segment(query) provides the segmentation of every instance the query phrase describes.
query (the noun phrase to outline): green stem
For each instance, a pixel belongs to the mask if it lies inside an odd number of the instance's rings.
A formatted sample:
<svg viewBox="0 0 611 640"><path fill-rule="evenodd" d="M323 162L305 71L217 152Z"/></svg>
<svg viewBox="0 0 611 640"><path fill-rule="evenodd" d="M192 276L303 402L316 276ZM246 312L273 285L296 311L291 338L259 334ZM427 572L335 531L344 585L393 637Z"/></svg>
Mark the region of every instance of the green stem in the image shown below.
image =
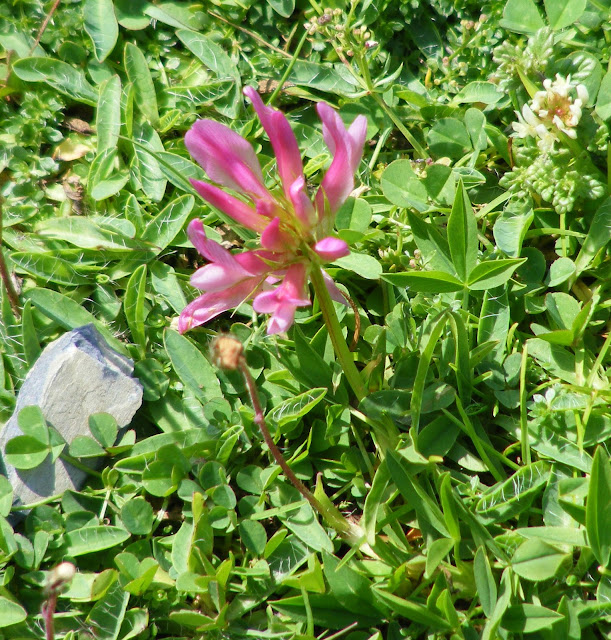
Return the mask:
<svg viewBox="0 0 611 640"><path fill-rule="evenodd" d="M267 105L271 106L281 91L291 72L306 41L309 33L305 31L300 40L285 71L276 88L268 100Z"/></svg>
<svg viewBox="0 0 611 640"><path fill-rule="evenodd" d="M368 85L368 89L371 95L378 104L395 125L397 128L411 145L419 158L424 159L428 158L428 154L409 131L390 107L385 102L373 86L373 85L369 79Z"/></svg>
<svg viewBox="0 0 611 640"><path fill-rule="evenodd" d="M319 305L337 357L341 365L345 375L355 395L359 402L367 395L367 391L354 362L353 357L344 338L334 306L326 286L321 269L318 265L312 264L310 276Z"/></svg>

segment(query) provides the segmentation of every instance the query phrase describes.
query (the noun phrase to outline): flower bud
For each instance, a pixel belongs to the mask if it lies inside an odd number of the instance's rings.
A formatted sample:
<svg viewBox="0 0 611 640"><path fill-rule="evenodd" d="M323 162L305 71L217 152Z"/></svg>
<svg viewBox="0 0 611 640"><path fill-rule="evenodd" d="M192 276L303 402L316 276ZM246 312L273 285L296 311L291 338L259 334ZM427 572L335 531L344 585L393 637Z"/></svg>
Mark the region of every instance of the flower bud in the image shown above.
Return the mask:
<svg viewBox="0 0 611 640"><path fill-rule="evenodd" d="M215 338L211 346L212 359L215 365L222 369L233 370L238 369L244 356L244 349L242 344L236 337L231 334L221 334Z"/></svg>

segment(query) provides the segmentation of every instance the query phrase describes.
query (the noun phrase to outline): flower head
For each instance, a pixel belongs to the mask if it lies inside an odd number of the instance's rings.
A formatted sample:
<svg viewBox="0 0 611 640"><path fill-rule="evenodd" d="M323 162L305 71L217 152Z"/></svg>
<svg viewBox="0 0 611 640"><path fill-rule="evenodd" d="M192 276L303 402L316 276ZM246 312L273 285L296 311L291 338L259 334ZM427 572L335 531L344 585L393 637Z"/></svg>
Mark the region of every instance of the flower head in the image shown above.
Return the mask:
<svg viewBox="0 0 611 640"><path fill-rule="evenodd" d="M518 122L512 123L515 137L525 138L530 137L538 138L537 144L542 151L547 152L552 150L555 142L560 139L559 132L566 134L569 138L575 139L577 135L575 128L581 119L582 107L588 100L588 93L586 87L581 84L573 85L569 75L565 78L557 74L555 80L545 79L543 83L544 91L538 91L534 96L530 105L526 104L522 107L522 113L517 112ZM574 88L577 98L572 97L570 93Z"/></svg>
<svg viewBox="0 0 611 640"><path fill-rule="evenodd" d="M215 184L191 179L194 187L205 200L240 224L259 233L259 248L234 255L206 236L201 220L190 222L188 233L193 244L208 262L191 277L191 284L205 292L184 309L179 318L179 330L183 332L208 321L219 314L252 298L255 311L271 315L267 333L284 332L292 325L297 307L310 305L307 289L309 270L313 265L335 260L348 254L350 250L344 241L331 235L335 214L354 188L354 174L361 159L367 124L365 116L358 116L347 130L336 111L325 103L318 103L317 110L323 124L323 136L333 158L313 201L308 197L299 146L288 121L280 111L266 106L253 88L247 87L244 92L251 102L269 138L276 157L280 186L270 191L265 185L261 168L253 148L246 140L224 125L212 120L198 120L184 137L187 149ZM330 277L324 279L334 300L342 297ZM227 193L221 186L238 194Z"/></svg>

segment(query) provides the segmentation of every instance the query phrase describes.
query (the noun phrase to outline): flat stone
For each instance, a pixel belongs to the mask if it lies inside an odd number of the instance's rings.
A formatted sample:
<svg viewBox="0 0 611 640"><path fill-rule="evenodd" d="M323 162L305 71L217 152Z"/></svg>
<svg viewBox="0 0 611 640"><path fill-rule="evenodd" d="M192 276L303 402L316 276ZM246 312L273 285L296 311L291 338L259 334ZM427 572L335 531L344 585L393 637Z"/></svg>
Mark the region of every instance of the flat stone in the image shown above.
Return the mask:
<svg viewBox="0 0 611 640"><path fill-rule="evenodd" d="M69 489L81 489L87 474L59 458L52 464L50 456L38 467L28 470L17 470L2 459L6 444L10 439L23 434L18 424L17 415L25 406L38 405L48 424L56 429L69 445L76 436L92 436L87 422L90 415L102 412L111 413L120 428L129 424L142 401L142 385L133 376L133 362L110 347L94 325L87 325L68 332L45 348L27 376L18 394L15 411L0 433L0 472L7 476L13 488L14 504L27 505L47 497L60 494Z"/></svg>

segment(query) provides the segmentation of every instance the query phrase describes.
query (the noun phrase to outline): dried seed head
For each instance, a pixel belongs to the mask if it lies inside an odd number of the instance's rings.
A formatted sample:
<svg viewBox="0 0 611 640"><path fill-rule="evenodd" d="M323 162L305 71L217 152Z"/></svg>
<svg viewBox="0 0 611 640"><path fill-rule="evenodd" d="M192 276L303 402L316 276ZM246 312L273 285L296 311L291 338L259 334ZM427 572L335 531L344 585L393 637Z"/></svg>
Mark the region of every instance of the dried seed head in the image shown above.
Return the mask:
<svg viewBox="0 0 611 640"><path fill-rule="evenodd" d="M244 356L244 349L242 344L236 337L231 334L223 334L216 337L211 346L212 358L215 365L222 369L235 370L239 367Z"/></svg>
<svg viewBox="0 0 611 640"><path fill-rule="evenodd" d="M63 562L58 565L50 572L47 585L47 589L50 591L56 591L60 589L71 582L76 572L76 566L70 562Z"/></svg>

